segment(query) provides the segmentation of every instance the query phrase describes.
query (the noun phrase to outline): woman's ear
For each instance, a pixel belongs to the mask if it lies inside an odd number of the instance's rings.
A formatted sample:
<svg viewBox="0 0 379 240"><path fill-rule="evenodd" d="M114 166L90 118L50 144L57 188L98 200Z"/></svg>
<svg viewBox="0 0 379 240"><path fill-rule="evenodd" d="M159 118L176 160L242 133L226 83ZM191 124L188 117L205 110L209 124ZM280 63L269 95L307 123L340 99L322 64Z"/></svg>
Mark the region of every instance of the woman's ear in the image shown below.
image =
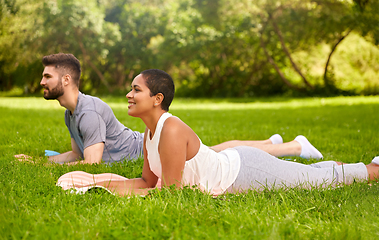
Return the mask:
<svg viewBox="0 0 379 240"><path fill-rule="evenodd" d="M164 95L161 93L159 93L155 95L155 101L154 105L157 106L161 104L164 98Z"/></svg>

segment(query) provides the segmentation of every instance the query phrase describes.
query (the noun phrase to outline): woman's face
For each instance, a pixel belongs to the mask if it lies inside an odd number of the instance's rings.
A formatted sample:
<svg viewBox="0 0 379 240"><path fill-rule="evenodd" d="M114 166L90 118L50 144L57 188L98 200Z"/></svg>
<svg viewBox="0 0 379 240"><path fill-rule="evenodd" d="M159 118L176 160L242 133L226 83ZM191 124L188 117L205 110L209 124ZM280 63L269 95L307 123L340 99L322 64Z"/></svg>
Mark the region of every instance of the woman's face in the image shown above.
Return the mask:
<svg viewBox="0 0 379 240"><path fill-rule="evenodd" d="M150 91L146 84L145 85L145 80L143 76L140 73L139 75L135 77L132 83L132 87L131 91L125 96L128 98L128 113L130 116L139 117L143 115L144 113L148 112L154 108L155 98L155 96L150 96Z"/></svg>

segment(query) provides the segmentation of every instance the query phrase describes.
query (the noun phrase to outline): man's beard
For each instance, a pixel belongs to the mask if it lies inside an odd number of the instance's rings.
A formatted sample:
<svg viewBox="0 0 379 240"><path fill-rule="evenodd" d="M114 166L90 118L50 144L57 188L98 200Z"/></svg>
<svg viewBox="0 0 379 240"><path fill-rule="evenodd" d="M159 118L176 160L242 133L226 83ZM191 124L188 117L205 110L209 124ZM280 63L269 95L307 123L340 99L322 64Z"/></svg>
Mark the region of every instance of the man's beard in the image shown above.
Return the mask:
<svg viewBox="0 0 379 240"><path fill-rule="evenodd" d="M45 89L49 91L45 93L44 92L44 97L47 101L48 100L56 99L64 94L63 86L61 81L58 81L58 82L55 88L51 89L52 90L47 89Z"/></svg>

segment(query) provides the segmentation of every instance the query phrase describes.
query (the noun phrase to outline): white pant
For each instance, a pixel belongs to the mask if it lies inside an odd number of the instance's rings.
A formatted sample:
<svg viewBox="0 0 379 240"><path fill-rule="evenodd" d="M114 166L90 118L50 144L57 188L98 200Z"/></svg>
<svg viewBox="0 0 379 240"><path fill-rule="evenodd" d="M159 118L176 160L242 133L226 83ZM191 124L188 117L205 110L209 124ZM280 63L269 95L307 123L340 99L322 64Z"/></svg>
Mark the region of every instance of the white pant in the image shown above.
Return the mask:
<svg viewBox="0 0 379 240"><path fill-rule="evenodd" d="M251 147L243 146L235 147L239 154L241 159L241 167L238 175L235 181L226 191L229 192L243 191L249 189L254 189L259 190L284 187L298 187L305 188L335 186L341 183L350 184L356 181L365 181L369 178L366 166L362 163L337 165L335 161L326 161L308 165L279 159L261 150Z"/></svg>

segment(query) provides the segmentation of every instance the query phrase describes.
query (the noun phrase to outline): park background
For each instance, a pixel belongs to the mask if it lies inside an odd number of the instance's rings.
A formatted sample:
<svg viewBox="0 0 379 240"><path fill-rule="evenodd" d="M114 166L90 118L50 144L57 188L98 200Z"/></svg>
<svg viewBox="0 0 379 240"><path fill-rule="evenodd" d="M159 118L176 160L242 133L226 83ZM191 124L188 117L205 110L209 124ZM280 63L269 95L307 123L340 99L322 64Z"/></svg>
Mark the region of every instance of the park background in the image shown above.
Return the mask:
<svg viewBox="0 0 379 240"><path fill-rule="evenodd" d="M369 95L379 94L379 0L239 0L233 1L217 0L48 0L0 0L0 91L5 95L41 94L39 83L43 67L40 61L44 55L60 52L73 53L82 62L81 92L96 95L125 94L133 78L144 69L154 68L163 69L173 76L177 87L177 96L186 97L252 97L273 95L298 96Z"/></svg>
<svg viewBox="0 0 379 240"><path fill-rule="evenodd" d="M250 191L245 194L226 194L216 198L192 189L155 191L146 197L121 198L99 190L80 195L70 194L55 185L59 177L67 172L80 170L92 173L113 172L129 178L141 177L143 159L98 165L81 164L72 166L49 163L44 154L45 149L63 152L70 150L70 137L64 122L64 109L55 101L44 101L39 83L43 69L41 60L44 55L60 52L71 52L83 63L80 91L100 97L111 107L119 121L134 130L142 132L146 128L141 120L128 116L125 95L134 76L144 69L159 68L169 72L174 78L178 91L169 112L179 117L193 129L207 146L231 139L264 139L275 133L281 134L286 142L292 140L299 134L305 135L324 155L324 160L335 160L350 163L362 162L367 164L378 154L379 64L379 1L375 0L181 0L149 1L107 0L0 0L0 239L329 239L378 239L379 235L379 183L356 183L335 188L289 189L266 190L262 192ZM32 163L16 161L14 154L24 153L32 156ZM308 164L316 162L298 157L286 157L282 159Z"/></svg>

